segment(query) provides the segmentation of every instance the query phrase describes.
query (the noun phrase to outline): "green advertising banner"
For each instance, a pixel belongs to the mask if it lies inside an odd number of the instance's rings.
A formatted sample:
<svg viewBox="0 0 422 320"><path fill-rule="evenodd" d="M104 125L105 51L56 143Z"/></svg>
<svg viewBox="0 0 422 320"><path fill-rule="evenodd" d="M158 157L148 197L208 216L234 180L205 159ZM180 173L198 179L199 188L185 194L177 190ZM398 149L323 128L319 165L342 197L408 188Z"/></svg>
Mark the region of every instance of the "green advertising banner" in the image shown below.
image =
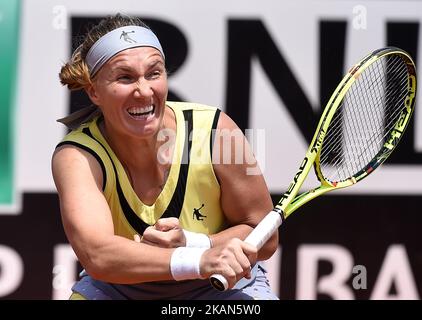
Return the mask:
<svg viewBox="0 0 422 320"><path fill-rule="evenodd" d="M1 73L0 82L0 206L5 206L12 205L14 200L14 132L14 124L16 88L19 35L19 24L20 0L0 0L0 75Z"/></svg>

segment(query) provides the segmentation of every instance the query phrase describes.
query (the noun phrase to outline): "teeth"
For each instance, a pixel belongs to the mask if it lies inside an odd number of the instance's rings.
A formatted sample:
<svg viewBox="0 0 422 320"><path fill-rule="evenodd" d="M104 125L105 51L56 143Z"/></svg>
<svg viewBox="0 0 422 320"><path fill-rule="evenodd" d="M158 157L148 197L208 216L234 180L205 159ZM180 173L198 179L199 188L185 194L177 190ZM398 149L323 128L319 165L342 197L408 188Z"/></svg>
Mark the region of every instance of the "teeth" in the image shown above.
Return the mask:
<svg viewBox="0 0 422 320"><path fill-rule="evenodd" d="M153 111L153 106L151 105L152 106L142 107L131 107L128 109L126 110L131 114L143 114L148 113Z"/></svg>

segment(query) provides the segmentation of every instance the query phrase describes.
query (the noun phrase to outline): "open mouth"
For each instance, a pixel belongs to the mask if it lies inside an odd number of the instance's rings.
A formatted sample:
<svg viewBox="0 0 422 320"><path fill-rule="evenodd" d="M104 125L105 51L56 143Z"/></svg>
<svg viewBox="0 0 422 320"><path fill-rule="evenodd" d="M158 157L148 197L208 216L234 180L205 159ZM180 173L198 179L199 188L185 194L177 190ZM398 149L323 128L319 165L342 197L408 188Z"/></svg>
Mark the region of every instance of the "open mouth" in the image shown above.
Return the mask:
<svg viewBox="0 0 422 320"><path fill-rule="evenodd" d="M155 109L155 105L149 105L151 106L141 107L131 107L127 109L128 114L133 118L139 120L144 120L154 115Z"/></svg>

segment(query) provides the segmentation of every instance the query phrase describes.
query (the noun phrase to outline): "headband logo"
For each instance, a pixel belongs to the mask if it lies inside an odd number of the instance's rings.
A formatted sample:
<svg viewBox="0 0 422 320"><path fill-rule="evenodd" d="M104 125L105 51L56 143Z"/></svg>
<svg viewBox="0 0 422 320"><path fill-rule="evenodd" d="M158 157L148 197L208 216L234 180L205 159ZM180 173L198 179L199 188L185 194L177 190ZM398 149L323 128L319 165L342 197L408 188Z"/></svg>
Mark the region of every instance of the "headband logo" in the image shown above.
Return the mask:
<svg viewBox="0 0 422 320"><path fill-rule="evenodd" d="M136 41L129 37L131 36L127 35L130 33L135 33L135 31L132 31L128 32L122 31L122 33L120 37L121 40L123 36L123 40L129 43L136 43Z"/></svg>

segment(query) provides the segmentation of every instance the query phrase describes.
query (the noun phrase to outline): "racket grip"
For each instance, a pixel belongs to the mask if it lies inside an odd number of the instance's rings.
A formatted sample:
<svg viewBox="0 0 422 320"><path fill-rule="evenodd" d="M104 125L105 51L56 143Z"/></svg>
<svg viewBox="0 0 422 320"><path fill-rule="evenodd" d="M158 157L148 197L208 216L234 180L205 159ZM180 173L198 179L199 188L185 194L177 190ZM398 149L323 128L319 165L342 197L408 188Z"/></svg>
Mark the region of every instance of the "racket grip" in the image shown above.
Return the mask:
<svg viewBox="0 0 422 320"><path fill-rule="evenodd" d="M281 214L277 211L273 210L265 216L263 220L257 225L244 241L254 246L259 250L260 250L263 246L282 223L283 221ZM211 285L216 289L220 291L225 291L229 288L228 282L223 275L219 274L212 274L210 278Z"/></svg>
<svg viewBox="0 0 422 320"><path fill-rule="evenodd" d="M228 282L224 276L220 274L213 274L212 276L211 274L210 281L212 286L219 291L226 291L228 288Z"/></svg>

